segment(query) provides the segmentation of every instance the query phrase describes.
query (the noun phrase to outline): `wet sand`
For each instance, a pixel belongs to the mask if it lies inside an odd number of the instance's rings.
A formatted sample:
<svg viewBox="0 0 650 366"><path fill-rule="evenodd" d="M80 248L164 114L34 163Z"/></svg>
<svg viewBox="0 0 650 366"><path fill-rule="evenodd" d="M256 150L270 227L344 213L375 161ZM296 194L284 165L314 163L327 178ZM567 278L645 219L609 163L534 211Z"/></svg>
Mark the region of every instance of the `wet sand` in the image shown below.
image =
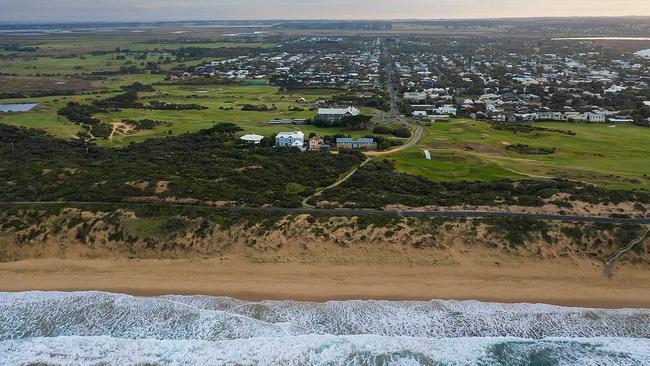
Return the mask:
<svg viewBox="0 0 650 366"><path fill-rule="evenodd" d="M190 294L220 295L249 300L261 300L265 299L317 301L363 299L408 300L448 299L489 301L507 303L543 303L570 306L607 308L638 307L650 308L650 269L625 267L616 271L613 279L606 279L601 268L590 262L549 261L510 263L503 265L465 265L461 264L433 266L362 264L341 265L318 263L253 263L244 259L175 260L36 259L0 264L0 291L78 291L95 290L137 295Z"/></svg>

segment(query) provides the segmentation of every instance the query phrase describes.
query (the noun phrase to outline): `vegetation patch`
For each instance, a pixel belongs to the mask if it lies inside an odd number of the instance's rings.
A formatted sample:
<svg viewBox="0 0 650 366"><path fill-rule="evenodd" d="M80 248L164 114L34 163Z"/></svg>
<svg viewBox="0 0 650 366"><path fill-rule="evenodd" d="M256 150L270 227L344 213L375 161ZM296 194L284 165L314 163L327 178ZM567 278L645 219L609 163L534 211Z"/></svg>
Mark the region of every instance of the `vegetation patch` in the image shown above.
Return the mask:
<svg viewBox="0 0 650 366"><path fill-rule="evenodd" d="M535 147L525 144L515 144L506 146L506 150L512 151L520 154L533 155L549 155L554 154L556 150L555 148L541 147Z"/></svg>
<svg viewBox="0 0 650 366"><path fill-rule="evenodd" d="M602 189L592 185L563 180L523 180L519 181L501 180L486 182L475 181L453 182L432 182L422 177L398 172L394 166L394 161L386 160L372 162L359 169L356 174L341 185L326 191L318 199L330 202L353 203L355 207L380 208L393 204L398 204L414 207L434 205L440 206L485 205L493 206L498 205L542 206L546 200L559 193L567 193L570 200L592 203L650 202L650 192L644 190L626 191Z"/></svg>
<svg viewBox="0 0 650 366"><path fill-rule="evenodd" d="M239 127L232 124L219 124L214 127L192 134L134 144L119 150L109 149L85 144L81 141L56 139L38 131L0 125L0 154L12 158L0 160L0 190L7 201L47 201L118 202L137 197L157 196L161 199L180 200L188 198L204 201L226 201L249 205L299 206L309 191L332 184L342 174L361 162L364 156L354 151L333 154L326 152L302 152L290 149L280 149L264 146L254 147L235 144L234 139ZM140 180L169 182L166 191L157 193L153 184L142 190L126 183ZM46 169L59 176L55 179L42 173ZM77 174L61 174L74 168ZM243 169L252 166L260 167L256 169Z"/></svg>

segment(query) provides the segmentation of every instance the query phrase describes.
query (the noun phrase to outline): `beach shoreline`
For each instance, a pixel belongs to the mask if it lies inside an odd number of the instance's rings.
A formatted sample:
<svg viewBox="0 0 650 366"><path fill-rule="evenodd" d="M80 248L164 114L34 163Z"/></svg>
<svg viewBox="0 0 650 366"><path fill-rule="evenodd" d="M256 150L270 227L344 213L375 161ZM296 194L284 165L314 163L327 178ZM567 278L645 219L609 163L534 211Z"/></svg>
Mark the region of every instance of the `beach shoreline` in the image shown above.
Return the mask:
<svg viewBox="0 0 650 366"><path fill-rule="evenodd" d="M646 268L627 267L618 269L612 279L606 279L601 270L591 263L571 263L563 261L541 261L537 263L513 263L506 265L460 265L418 266L377 264L273 263L254 263L244 259L162 260L88 259L32 259L0 264L0 292L43 291L101 291L141 296L174 295L197 295L226 296L250 301L271 300L289 300L319 302L334 300L391 300L395 301L464 300L505 303L540 303L563 306L597 308L650 308L650 284L646 280L650 270Z"/></svg>

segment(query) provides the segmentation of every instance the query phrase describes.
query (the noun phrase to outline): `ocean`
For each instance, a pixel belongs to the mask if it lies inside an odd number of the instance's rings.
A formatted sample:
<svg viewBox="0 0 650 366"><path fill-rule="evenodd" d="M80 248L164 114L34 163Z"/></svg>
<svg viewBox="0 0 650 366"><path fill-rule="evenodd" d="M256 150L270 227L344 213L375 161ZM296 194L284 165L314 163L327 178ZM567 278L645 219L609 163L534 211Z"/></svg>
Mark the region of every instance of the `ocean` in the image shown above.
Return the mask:
<svg viewBox="0 0 650 366"><path fill-rule="evenodd" d="M469 301L334 301L323 303L284 301L249 302L226 297L182 296L143 297L97 292L25 292L21 293L0 293L0 365L346 365L599 365L650 365L650 309L630 309L612 310L562 307L538 304L506 304Z"/></svg>

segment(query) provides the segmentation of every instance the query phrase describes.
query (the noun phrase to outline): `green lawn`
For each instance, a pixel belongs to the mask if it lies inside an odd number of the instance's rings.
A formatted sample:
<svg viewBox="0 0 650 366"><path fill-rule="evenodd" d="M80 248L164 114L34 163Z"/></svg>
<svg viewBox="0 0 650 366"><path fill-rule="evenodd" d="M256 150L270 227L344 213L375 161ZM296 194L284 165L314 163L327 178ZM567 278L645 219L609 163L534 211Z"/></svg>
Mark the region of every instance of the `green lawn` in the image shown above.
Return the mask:
<svg viewBox="0 0 650 366"><path fill-rule="evenodd" d="M144 118L171 122L172 126L163 126L150 130L144 130L128 136L117 135L112 143L104 140L99 143L105 146L122 146L131 142L143 141L148 138L168 135L170 130L173 135L200 130L222 122L236 123L244 129L243 133L255 133L268 136L281 131L300 130L307 134L314 132L320 135L342 133L358 136L368 134L370 131L345 131L333 128L322 128L305 125L272 125L268 123L273 119L298 118L313 118L317 112L309 110L309 106L296 103L297 98L305 97L308 102L329 98L336 92L332 91L310 92L289 94L280 92L276 86L197 86L168 85L156 87L155 93L141 93L141 97L146 98L150 96L156 100L172 103L194 103L209 107L204 110L172 111L164 111L133 109L125 109L121 111L97 115L105 124L115 120L130 119L135 120ZM261 112L240 110L242 104L276 106L277 110ZM291 106L304 108L304 111L288 111ZM365 113L374 113L374 110L364 110ZM219 107L234 109L227 110Z"/></svg>
<svg viewBox="0 0 650 366"><path fill-rule="evenodd" d="M559 177L584 181L611 188L650 188L650 165L647 160L650 155L650 129L630 125L610 126L572 123L535 123L541 127L575 131L575 136L552 132L517 133L493 129L488 123L465 120L456 120L427 127L418 147L412 148L394 155L398 168L403 171L421 175L433 180L488 180L500 178ZM556 152L551 155L525 155L506 150L507 144L525 144L537 147L556 147ZM432 155L432 161L425 160L422 149L428 149Z"/></svg>
<svg viewBox="0 0 650 366"><path fill-rule="evenodd" d="M27 112L0 113L0 123L11 125L44 130L50 134L62 138L70 138L80 131L82 131L81 127L69 121L64 117L57 115L57 111L69 101L74 100L82 100L82 96L69 96L65 97L49 97L25 99L16 99L0 100L0 104L5 103L12 103L35 102L39 103L37 107Z"/></svg>
<svg viewBox="0 0 650 366"><path fill-rule="evenodd" d="M158 62L158 57L150 57L146 60L136 60L134 56L126 56L126 60L118 60L114 54L92 55L92 51L111 51L118 47L138 51L159 49L170 50L185 47L219 48L228 47L255 47L270 48L278 46L272 42L255 42L249 43L233 42L226 37L208 36L203 37L212 41L199 44L181 44L184 34L150 34L146 32L129 35L103 35L82 36L72 39L66 36L42 38L25 38L20 45L39 47L39 52L23 53L14 58L0 59L0 71L18 76L6 76L4 92L53 92L86 91L83 95L1 100L0 103L38 102L39 106L30 112L20 113L0 114L0 123L42 129L57 137L70 138L82 129L78 126L57 115L57 111L71 101L86 103L113 95L99 93L108 91L119 93L121 87L136 82L151 84L163 82L166 75L137 74L133 75L109 75L100 80L85 80L79 75L105 71L118 71L120 67L132 65L140 67L148 61ZM94 116L109 124L115 120L130 119L152 119L170 122L171 126L166 125L150 130L138 131L127 136L116 135L113 141L99 140L98 144L105 146L119 146L152 138L191 132L210 127L216 123L231 122L240 125L246 133L269 135L282 131L299 129L308 134L313 131L319 135L345 133L355 136L368 135L369 131L343 131L339 129L288 125L270 125L269 121L276 118L313 118L316 113L307 106L296 103L297 98L304 97L310 102L330 98L341 91L332 90L308 91L292 94L279 92L278 88L269 86L187 86L168 83L156 86L154 93L141 93L144 102L151 100L185 104L193 103L205 106L206 110L172 111L159 111L136 109L128 109ZM240 110L242 104L264 104L270 107L275 104L276 110L264 112L249 112ZM215 59L211 58L182 62L187 66ZM288 111L291 106L302 107L305 111ZM164 69L175 67L177 63L159 65ZM363 113L376 113L373 109Z"/></svg>
<svg viewBox="0 0 650 366"><path fill-rule="evenodd" d="M281 131L300 130L307 135L312 132L319 135L346 134L357 136L367 135L371 131L348 131L335 128L323 128L307 125L272 125L268 122L277 118L313 118L317 112L310 109L308 105L296 103L297 98L304 97L310 102L329 98L337 92L325 90L290 93L281 93L276 86L205 86L163 85L155 87L156 91L152 93L140 93L142 101L155 100L171 103L196 103L209 108L201 110L167 111L135 109L124 109L118 112L99 114L95 116L109 125L113 120L133 119L131 120L150 119L170 122L172 126L162 126L149 130L138 131L127 135L115 135L113 141L103 140L96 141L101 146L119 147L134 142L140 142L150 138L168 136L170 131L173 136L210 127L217 123L226 122L236 123L245 130L240 134L255 133L269 136ZM46 97L40 98L0 100L0 103L38 102L39 106L29 112L0 114L0 123L42 129L57 137L68 138L80 131L80 127L57 115L57 111L71 101L89 104L94 99L106 98L112 94L90 94L84 95ZM136 81L152 83L161 80L161 75L132 75L112 78L103 82L113 90ZM276 106L277 110L262 112L241 110L241 104ZM291 106L304 108L304 111L288 111ZM371 109L363 109L363 113L372 114L378 112ZM218 107L228 108L233 107L232 111Z"/></svg>

